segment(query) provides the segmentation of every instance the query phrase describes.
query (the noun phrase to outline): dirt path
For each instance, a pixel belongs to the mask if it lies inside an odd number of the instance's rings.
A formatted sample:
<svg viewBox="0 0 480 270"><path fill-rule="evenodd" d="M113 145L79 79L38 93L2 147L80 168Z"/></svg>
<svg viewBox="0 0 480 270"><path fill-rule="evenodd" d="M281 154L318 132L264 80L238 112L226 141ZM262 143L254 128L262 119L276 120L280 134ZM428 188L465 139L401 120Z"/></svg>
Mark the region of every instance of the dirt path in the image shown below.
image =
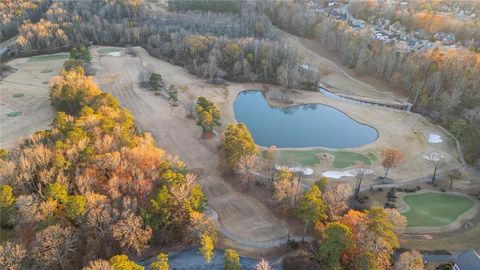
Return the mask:
<svg viewBox="0 0 480 270"><path fill-rule="evenodd" d="M92 49L93 65L96 71L95 79L100 83L102 89L113 94L119 99L121 104L130 110L133 114L139 127L144 131L152 133L156 140L158 146L173 154L178 155L197 175L199 182L202 186L210 204L219 215L219 222L225 235L231 235L234 240L261 248L283 244L283 240L287 235L287 227L262 204L247 194L237 192L232 186L223 179L219 169L218 156L220 141L218 137L208 140L200 139L201 132L192 120L187 119L185 109L180 106L173 108L164 97L152 95L153 93L138 87L136 82L138 74L143 68L148 66L152 70L161 74L167 85L172 84L189 87L189 92L180 91L179 98L184 102L195 101L198 95L203 95L220 105L226 101L222 99L225 91L220 87L205 86L203 82L185 72L182 68L174 66L149 56L144 50L138 49L140 57L120 56L122 57L100 56Z"/></svg>

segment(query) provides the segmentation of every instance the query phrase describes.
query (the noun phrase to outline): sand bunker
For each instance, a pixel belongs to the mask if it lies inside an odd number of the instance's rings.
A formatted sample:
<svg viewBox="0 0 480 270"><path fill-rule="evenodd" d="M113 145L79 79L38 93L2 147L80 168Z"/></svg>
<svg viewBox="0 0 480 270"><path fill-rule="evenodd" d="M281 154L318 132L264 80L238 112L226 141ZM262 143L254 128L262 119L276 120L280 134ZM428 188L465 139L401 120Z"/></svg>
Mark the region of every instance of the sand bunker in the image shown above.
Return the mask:
<svg viewBox="0 0 480 270"><path fill-rule="evenodd" d="M440 135L432 133L430 134L429 135L428 142L431 143L441 143L443 141Z"/></svg>
<svg viewBox="0 0 480 270"><path fill-rule="evenodd" d="M275 168L278 170L286 169L290 171L291 172L301 172L305 175L312 175L314 171L312 168L306 167L292 167L281 165L275 164Z"/></svg>
<svg viewBox="0 0 480 270"><path fill-rule="evenodd" d="M326 171L321 174L326 177L335 179L339 179L343 177L355 177L358 173L358 169L350 169L352 170L340 171ZM373 172L373 171L369 169L365 169L364 172L366 174L372 174Z"/></svg>

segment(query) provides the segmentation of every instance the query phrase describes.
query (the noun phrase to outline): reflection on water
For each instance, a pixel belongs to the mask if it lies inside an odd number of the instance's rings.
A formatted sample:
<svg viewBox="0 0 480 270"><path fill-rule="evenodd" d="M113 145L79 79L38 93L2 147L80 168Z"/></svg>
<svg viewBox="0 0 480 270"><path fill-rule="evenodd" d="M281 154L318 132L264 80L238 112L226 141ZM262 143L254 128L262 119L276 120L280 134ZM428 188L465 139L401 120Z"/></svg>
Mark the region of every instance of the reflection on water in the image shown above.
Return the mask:
<svg viewBox="0 0 480 270"><path fill-rule="evenodd" d="M256 143L266 147L273 145L283 148L312 147L319 146L334 148L347 148L360 146L375 141L378 136L376 129L358 122L354 120L342 112L332 107L321 104L310 104L286 107L275 107L269 105L260 91L242 91L234 102L234 110L237 121L245 123L249 128Z"/></svg>

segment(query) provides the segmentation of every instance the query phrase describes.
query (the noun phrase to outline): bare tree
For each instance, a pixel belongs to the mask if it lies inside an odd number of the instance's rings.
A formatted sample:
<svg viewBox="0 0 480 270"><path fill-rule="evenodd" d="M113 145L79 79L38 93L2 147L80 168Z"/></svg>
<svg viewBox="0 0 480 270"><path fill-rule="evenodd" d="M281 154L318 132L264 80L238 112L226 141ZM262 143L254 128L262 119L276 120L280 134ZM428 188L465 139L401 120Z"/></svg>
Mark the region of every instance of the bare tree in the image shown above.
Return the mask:
<svg viewBox="0 0 480 270"><path fill-rule="evenodd" d="M255 270L272 270L272 268L270 266L269 262L263 258L257 263Z"/></svg>
<svg viewBox="0 0 480 270"><path fill-rule="evenodd" d="M74 228L69 226L63 227L58 224L49 227L37 233L33 246L32 254L35 260L45 265L54 265L58 264L62 266L75 255L79 246L79 238Z"/></svg>
<svg viewBox="0 0 480 270"><path fill-rule="evenodd" d="M241 177L241 181L244 183L245 189L246 190L248 190L250 186L253 179L254 173L254 169L258 161L258 156L256 155L247 155L245 156L241 156L239 160L236 165L236 169L237 173L239 173Z"/></svg>
<svg viewBox="0 0 480 270"><path fill-rule="evenodd" d="M27 251L22 244L15 243L11 241L3 243L0 247L0 268L7 270L14 270L23 269L22 266L24 262L27 257Z"/></svg>
<svg viewBox="0 0 480 270"><path fill-rule="evenodd" d="M352 193L352 189L350 185L342 183L335 186L328 186L323 194L323 198L328 206L328 213L330 220L336 220L348 211L348 200Z"/></svg>
<svg viewBox="0 0 480 270"><path fill-rule="evenodd" d="M95 260L91 261L90 261L86 267L82 268L82 270L115 270L108 261L100 259Z"/></svg>
<svg viewBox="0 0 480 270"><path fill-rule="evenodd" d="M430 161L434 169L432 179L432 184L435 184L436 176L438 168L444 163L446 156L446 155L440 152L434 151L428 155L424 157L426 160Z"/></svg>
<svg viewBox="0 0 480 270"><path fill-rule="evenodd" d="M113 227L113 237L117 240L124 251L134 250L137 254L141 251L147 248L147 244L152 236L152 231L150 227L144 225L142 218L133 214L128 211Z"/></svg>

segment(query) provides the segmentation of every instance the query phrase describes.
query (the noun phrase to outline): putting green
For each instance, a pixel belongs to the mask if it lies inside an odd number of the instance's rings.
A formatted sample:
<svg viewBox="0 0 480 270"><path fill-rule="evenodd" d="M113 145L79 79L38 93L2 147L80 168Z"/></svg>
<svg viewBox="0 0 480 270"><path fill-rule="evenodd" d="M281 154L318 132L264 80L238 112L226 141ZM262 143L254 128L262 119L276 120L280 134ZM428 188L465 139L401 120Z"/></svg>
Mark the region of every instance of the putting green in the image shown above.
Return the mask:
<svg viewBox="0 0 480 270"><path fill-rule="evenodd" d="M100 48L97 50L99 54L106 54L110 53L119 52L120 50L121 49L113 48Z"/></svg>
<svg viewBox="0 0 480 270"><path fill-rule="evenodd" d="M361 162L366 165L371 165L371 159L375 158L374 154L368 154L369 158L365 155L353 152L343 151L329 151L317 149L318 150L280 150L278 153L278 158L280 163L285 163L303 166L313 166L321 162L317 157L317 156L324 153L333 155L335 157L333 162L333 166L338 169L340 169L355 165L357 162Z"/></svg>
<svg viewBox="0 0 480 270"><path fill-rule="evenodd" d="M474 203L470 198L462 196L447 193L425 192L424 193L410 194L404 196L403 200L409 208L407 212L402 213L407 219L407 227L436 227L449 225L462 215L473 207Z"/></svg>
<svg viewBox="0 0 480 270"><path fill-rule="evenodd" d="M61 53L57 54L43 55L31 57L28 60L28 62L40 62L45 61L60 60L64 60L69 58L69 54L67 53Z"/></svg>

